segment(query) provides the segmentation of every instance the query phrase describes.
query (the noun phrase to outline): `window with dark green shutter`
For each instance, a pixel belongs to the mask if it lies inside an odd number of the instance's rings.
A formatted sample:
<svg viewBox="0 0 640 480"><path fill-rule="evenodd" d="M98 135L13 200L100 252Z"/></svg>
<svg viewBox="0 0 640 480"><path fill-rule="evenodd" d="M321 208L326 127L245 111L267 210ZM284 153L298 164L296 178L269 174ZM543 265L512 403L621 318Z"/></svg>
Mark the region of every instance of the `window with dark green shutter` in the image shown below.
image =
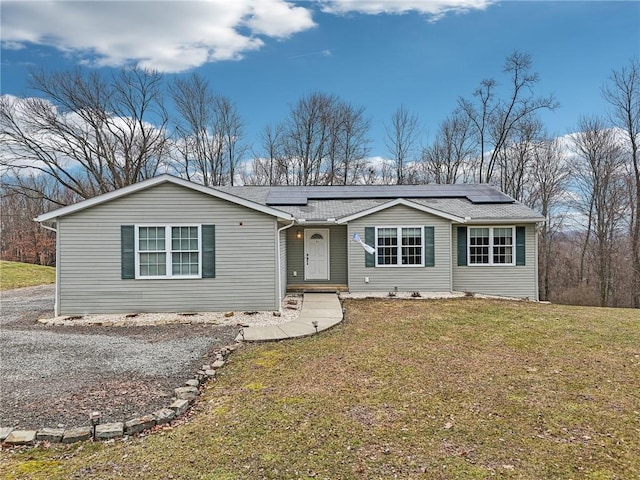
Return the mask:
<svg viewBox="0 0 640 480"><path fill-rule="evenodd" d="M215 278L216 271L215 268L215 225L202 225L202 278Z"/></svg>
<svg viewBox="0 0 640 480"><path fill-rule="evenodd" d="M434 227L432 226L424 226L424 267L431 267L435 266L435 250Z"/></svg>
<svg viewBox="0 0 640 480"><path fill-rule="evenodd" d="M382 226L378 227L365 227L365 243L375 248L375 253L365 255L365 267L394 267L398 266L409 267L417 267L424 266L425 260L432 257L425 257L425 248L424 238L425 234L430 227L412 226Z"/></svg>
<svg viewBox="0 0 640 480"><path fill-rule="evenodd" d="M215 278L215 225L127 225L121 227L121 270L123 279L154 279L177 278L191 279L198 278Z"/></svg>
<svg viewBox="0 0 640 480"><path fill-rule="evenodd" d="M121 225L121 279L135 279L135 227L132 225Z"/></svg>
<svg viewBox="0 0 640 480"><path fill-rule="evenodd" d="M463 226L459 226L457 229L457 266L467 266L467 227Z"/></svg>
<svg viewBox="0 0 640 480"><path fill-rule="evenodd" d="M462 265L460 258L464 256L464 265L475 266L505 266L524 265L524 227L502 226L471 226L467 227L458 227L458 265Z"/></svg>
<svg viewBox="0 0 640 480"><path fill-rule="evenodd" d="M365 227L365 244L375 248L375 227ZM365 267L369 268L370 267L375 267L376 262L375 257L375 253L369 253L365 251Z"/></svg>
<svg viewBox="0 0 640 480"><path fill-rule="evenodd" d="M524 226L516 226L516 266L524 266L526 263L526 252L525 248L526 240L525 236L526 231Z"/></svg>

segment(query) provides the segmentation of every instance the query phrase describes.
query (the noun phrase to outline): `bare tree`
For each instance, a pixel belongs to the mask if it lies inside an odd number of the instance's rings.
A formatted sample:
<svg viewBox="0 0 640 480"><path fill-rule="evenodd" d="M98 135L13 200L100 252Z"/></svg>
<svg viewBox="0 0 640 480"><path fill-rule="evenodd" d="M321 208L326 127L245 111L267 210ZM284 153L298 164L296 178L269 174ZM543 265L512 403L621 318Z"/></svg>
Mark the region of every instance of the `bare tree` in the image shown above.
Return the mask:
<svg viewBox="0 0 640 480"><path fill-rule="evenodd" d="M355 184L363 175L366 164L365 159L369 152L370 140L368 136L371 124L370 118L365 117L365 107L357 107L341 101L337 109L336 114L340 128L335 131L335 141L337 145L335 167L332 177L332 181L327 183L346 185Z"/></svg>
<svg viewBox="0 0 640 480"><path fill-rule="evenodd" d="M64 189L51 177L24 171L19 183L16 178L5 176L0 189L0 229L3 233L0 237L0 257L5 260L48 265L54 265L56 257L55 246L56 237L52 231L41 228L33 219L42 213L62 205L71 204L79 198L71 192ZM55 202L46 199L55 199Z"/></svg>
<svg viewBox="0 0 640 480"><path fill-rule="evenodd" d="M578 187L581 194L580 208L587 218L587 228L581 256L580 278L585 281L585 259L587 254L591 254L591 258L595 265L599 290L599 304L603 306L607 305L613 293L614 285L613 255L621 222L625 211L624 164L624 156L618 139L614 130L608 128L600 118L584 118L579 121L578 130L573 139L574 147L577 158L574 168ZM596 245L590 244L592 234Z"/></svg>
<svg viewBox="0 0 640 480"><path fill-rule="evenodd" d="M343 185L355 182L364 172L365 163L364 159L368 152L370 120L365 116L364 108L356 107L341 100L337 96L316 92L301 98L291 109L288 117L282 125L282 147L278 153L284 159L278 163L288 165L286 180L288 184L305 185Z"/></svg>
<svg viewBox="0 0 640 480"><path fill-rule="evenodd" d="M419 130L419 119L417 115L409 112L403 104L392 115L390 125L385 125L385 142L388 151L395 165L395 183L400 184L407 183L408 169L408 163L415 159Z"/></svg>
<svg viewBox="0 0 640 480"><path fill-rule="evenodd" d="M465 163L470 163L473 152L471 137L470 122L467 116L456 111L453 115L441 123L433 143L422 151L421 161L425 174L426 181L441 184L453 184L458 182Z"/></svg>
<svg viewBox="0 0 640 480"><path fill-rule="evenodd" d="M237 165L247 151L247 147L243 142L245 124L236 107L228 98L221 96L216 96L216 106L218 135L222 145L223 161L228 169L228 183L234 186Z"/></svg>
<svg viewBox="0 0 640 480"><path fill-rule="evenodd" d="M528 194L527 189L529 181L528 174L536 153L536 149L543 136L543 130L542 123L533 115L522 121L515 127L510 139L497 155L499 174L500 187L502 191L519 201L524 202Z"/></svg>
<svg viewBox="0 0 640 480"><path fill-rule="evenodd" d="M556 254L557 246L557 236L560 232L562 227L562 217L558 208L562 202L570 177L570 173L561 143L557 138L543 140L533 145L531 162L529 166L529 174L530 192L526 202L531 208L536 209L545 217L545 223L539 231L539 284L540 300L549 300L551 272L555 264L553 260Z"/></svg>
<svg viewBox="0 0 640 480"><path fill-rule="evenodd" d="M640 156L638 151L640 139L640 64L637 59L632 61L629 65L613 71L608 82L603 88L602 92L605 99L611 106L610 118L614 124L624 132L625 142L628 148L630 161L628 166L629 174L628 188L630 192L629 217L632 266L632 303L635 308L640 308Z"/></svg>
<svg viewBox="0 0 640 480"><path fill-rule="evenodd" d="M190 77L186 79L177 78L170 87L170 92L178 114L176 125L176 147L179 154L178 170L184 174L187 179L211 186L227 184L233 185L236 174L236 165L247 150L243 142L244 130L244 122L233 103L227 98L213 93L208 82L196 73Z"/></svg>
<svg viewBox="0 0 640 480"><path fill-rule="evenodd" d="M24 171L37 171L56 180L60 185L83 198L89 198L154 176L167 155L167 142L165 132L167 117L163 104L162 89L162 76L156 72L134 68L121 71L107 78L95 72L86 73L81 70L47 73L43 71L32 71L31 86L42 97L19 99L8 96L0 96L0 136L3 146L1 162L3 167L11 170L19 182Z"/></svg>
<svg viewBox="0 0 640 480"><path fill-rule="evenodd" d="M296 105L291 108L288 118L285 123L284 132L284 154L291 161L289 174L292 178L292 183L298 185L319 185L321 178L321 167L327 155L329 145L330 131L329 119L331 111L337 102L337 96L320 93L313 93L300 99Z"/></svg>
<svg viewBox="0 0 640 480"><path fill-rule="evenodd" d="M274 127L267 125L263 130L260 136L261 151L253 153L253 158L250 163L250 171L245 171L243 181L245 185L274 185L287 184L288 165L283 150L283 126L279 124Z"/></svg>
<svg viewBox="0 0 640 480"><path fill-rule="evenodd" d="M531 55L516 51L507 57L503 70L510 78L509 82L510 88L504 98L499 97L497 90L498 84L494 79L484 79L473 94L475 100L460 98L458 102L459 107L468 117L474 129L478 146L478 157L476 177L476 181L488 183L492 181L494 172L500 153L519 124L539 110L552 110L557 108L558 104L552 95L540 97L535 96L532 92L539 79L538 74L530 71L532 64Z"/></svg>

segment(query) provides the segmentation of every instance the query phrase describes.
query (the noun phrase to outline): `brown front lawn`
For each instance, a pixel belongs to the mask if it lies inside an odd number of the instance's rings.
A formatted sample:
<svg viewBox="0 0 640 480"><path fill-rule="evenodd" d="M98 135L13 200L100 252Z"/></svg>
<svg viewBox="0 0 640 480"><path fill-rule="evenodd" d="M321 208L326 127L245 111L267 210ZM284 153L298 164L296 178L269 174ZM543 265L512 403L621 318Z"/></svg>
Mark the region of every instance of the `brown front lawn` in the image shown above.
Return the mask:
<svg viewBox="0 0 640 480"><path fill-rule="evenodd" d="M168 430L115 443L44 447L1 453L1 478L164 478L205 479L314 478L318 479L423 478L435 479L496 478L640 479L640 312L632 310L588 308L463 298L452 300L347 300L345 322L331 331L305 339L249 346L233 354L215 382L209 384L189 422Z"/></svg>

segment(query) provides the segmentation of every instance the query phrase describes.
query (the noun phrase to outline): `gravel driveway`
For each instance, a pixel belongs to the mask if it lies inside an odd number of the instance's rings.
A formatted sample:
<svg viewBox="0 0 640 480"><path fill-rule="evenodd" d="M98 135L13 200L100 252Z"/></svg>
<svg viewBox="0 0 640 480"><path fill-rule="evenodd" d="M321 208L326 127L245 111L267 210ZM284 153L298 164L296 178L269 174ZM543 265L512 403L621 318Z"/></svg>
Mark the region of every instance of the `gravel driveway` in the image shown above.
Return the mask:
<svg viewBox="0 0 640 480"><path fill-rule="evenodd" d="M0 425L24 429L62 426L67 427L87 425L90 411L99 410L103 415L103 422L124 420L151 412L169 404L173 390L194 374L216 348L233 343L237 328L232 326L192 325L174 325L131 327L110 327L94 326L58 327L42 326L35 321L40 318L53 316L54 286L39 286L1 292L0 323Z"/></svg>

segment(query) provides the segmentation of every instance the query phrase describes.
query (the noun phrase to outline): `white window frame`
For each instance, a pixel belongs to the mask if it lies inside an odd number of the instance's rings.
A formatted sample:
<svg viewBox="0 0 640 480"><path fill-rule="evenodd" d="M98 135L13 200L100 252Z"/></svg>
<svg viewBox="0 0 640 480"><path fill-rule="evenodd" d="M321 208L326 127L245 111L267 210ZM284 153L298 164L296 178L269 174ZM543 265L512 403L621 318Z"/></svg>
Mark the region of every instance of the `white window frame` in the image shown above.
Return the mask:
<svg viewBox="0 0 640 480"><path fill-rule="evenodd" d="M151 280L162 279L198 279L202 278L202 231L201 224L173 224L152 223L148 224L138 224L134 225L135 261L135 279ZM197 227L198 237L198 275L173 275L172 270L172 253L181 252L172 250L172 244L171 239L172 231L172 227ZM140 276L140 253L145 253L145 251L140 252L139 245L139 234L140 228L150 228L148 227L164 228L165 232L165 255L166 275L144 276Z"/></svg>
<svg viewBox="0 0 640 480"><path fill-rule="evenodd" d="M375 243L374 248L376 249L375 256L375 266L382 268L403 268L424 267L425 245L425 241L424 226L410 225L385 225L381 226L375 226ZM397 247L398 251L397 258L399 263L395 264L378 264L378 248L384 248L378 246L378 233L379 229L392 229L390 228L396 229L396 237L398 241ZM421 260L419 264L401 264L402 256L402 229L417 229L420 231L421 245Z"/></svg>
<svg viewBox="0 0 640 480"><path fill-rule="evenodd" d="M516 227L509 225L497 225L493 226L485 225L474 225L467 228L467 265L473 267L485 267L492 266L490 267L515 266L516 264ZM489 263L473 263L471 253L471 230L475 228L482 229L489 229ZM511 229L512 233L512 263L494 263L494 248L502 245L494 245L494 229Z"/></svg>

